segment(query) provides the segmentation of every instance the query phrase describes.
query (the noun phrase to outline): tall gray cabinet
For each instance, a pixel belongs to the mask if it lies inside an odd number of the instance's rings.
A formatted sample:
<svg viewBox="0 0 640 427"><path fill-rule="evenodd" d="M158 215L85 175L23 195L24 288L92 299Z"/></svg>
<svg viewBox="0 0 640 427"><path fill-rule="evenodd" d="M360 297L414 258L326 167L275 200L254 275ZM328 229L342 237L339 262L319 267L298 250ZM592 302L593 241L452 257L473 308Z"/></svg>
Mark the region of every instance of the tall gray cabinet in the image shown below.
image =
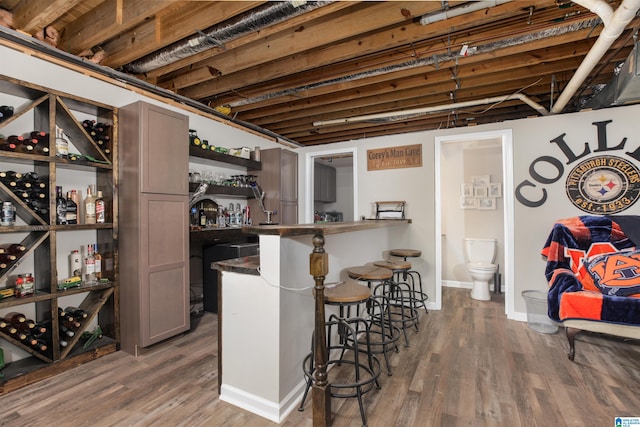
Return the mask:
<svg viewBox="0 0 640 427"><path fill-rule="evenodd" d="M119 192L121 251L120 275L121 279L120 305L121 317L121 348L129 353L137 354L138 350L190 329L189 306L189 257L188 128L188 117L152 104L139 101L124 107L120 111L120 183Z"/></svg>

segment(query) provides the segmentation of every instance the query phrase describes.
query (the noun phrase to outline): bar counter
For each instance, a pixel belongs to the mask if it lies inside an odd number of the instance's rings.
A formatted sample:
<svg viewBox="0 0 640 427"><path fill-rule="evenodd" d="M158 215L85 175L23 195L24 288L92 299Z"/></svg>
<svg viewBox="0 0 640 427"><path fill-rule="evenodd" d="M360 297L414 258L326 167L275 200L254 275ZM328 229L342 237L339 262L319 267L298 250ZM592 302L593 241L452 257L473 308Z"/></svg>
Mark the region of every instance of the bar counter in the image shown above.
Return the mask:
<svg viewBox="0 0 640 427"><path fill-rule="evenodd" d="M247 226L242 229L244 233L258 235L260 246L259 256L213 263L221 276L219 319L219 379L220 399L278 423L282 422L290 412L296 409L305 387L302 366L303 359L311 350L311 339L315 324L316 302L313 297L316 284L311 260L318 254L312 254L321 240L323 251L322 265L327 268L324 283L329 286L347 280L346 268L371 263L383 259L388 249L408 246L411 220L366 220L351 222L284 225ZM312 411L311 405L307 405L306 411Z"/></svg>

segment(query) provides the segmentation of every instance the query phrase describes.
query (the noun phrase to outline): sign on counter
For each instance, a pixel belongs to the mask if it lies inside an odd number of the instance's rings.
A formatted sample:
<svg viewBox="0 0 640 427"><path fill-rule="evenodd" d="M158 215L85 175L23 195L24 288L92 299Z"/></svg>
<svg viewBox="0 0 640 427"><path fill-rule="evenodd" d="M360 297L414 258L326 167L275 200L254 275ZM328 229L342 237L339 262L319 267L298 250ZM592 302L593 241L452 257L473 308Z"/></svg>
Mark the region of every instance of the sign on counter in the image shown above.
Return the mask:
<svg viewBox="0 0 640 427"><path fill-rule="evenodd" d="M367 150L367 170L378 170L417 167L422 167L422 148L421 144L400 146L377 149Z"/></svg>

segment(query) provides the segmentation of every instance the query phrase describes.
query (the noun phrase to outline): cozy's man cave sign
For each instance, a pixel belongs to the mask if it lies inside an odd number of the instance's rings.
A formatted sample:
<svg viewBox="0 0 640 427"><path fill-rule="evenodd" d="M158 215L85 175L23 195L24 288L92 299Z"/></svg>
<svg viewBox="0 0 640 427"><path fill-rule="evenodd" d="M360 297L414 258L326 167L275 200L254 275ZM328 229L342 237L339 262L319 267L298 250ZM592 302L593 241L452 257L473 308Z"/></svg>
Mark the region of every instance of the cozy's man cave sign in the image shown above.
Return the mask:
<svg viewBox="0 0 640 427"><path fill-rule="evenodd" d="M403 168L416 167L422 167L422 147L420 143L415 145L400 146L377 149L367 150L367 170L377 170Z"/></svg>
<svg viewBox="0 0 640 427"><path fill-rule="evenodd" d="M566 164L571 165L579 161L568 174L565 184L567 196L576 207L590 214L613 214L627 209L637 201L640 195L640 171L635 163L640 161L640 147L634 147L634 151L625 151L626 137L617 143L607 141L607 126L612 120L592 123L596 127L597 144L592 153L602 153L616 151L630 158L602 154L586 158L592 152L589 143L585 142L583 151L579 154L574 153L566 142L564 133L549 142L558 146L567 160ZM518 185L515 190L516 199L525 206L532 207L542 206L546 202L547 192L544 186L557 182L564 175L564 166L561 160L550 156L541 156L532 161L529 167L530 180L525 180ZM545 170L546 175L540 172L541 168ZM549 170L555 172L550 175Z"/></svg>

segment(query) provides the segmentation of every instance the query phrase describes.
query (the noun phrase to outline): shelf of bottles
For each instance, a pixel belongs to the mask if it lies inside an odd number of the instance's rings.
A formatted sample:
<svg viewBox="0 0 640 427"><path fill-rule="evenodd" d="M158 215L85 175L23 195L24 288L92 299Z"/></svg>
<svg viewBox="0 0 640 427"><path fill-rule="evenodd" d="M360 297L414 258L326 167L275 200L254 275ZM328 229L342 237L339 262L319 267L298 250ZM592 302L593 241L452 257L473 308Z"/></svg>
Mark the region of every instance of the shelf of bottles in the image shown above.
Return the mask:
<svg viewBox="0 0 640 427"><path fill-rule="evenodd" d="M117 112L115 108L10 78L0 76L0 267L0 346L13 357L4 356L6 367L0 369L0 394L49 376L41 369L56 365L57 361L74 357L88 360L116 350L119 338L117 293L117 206L114 190L117 184Z"/></svg>

